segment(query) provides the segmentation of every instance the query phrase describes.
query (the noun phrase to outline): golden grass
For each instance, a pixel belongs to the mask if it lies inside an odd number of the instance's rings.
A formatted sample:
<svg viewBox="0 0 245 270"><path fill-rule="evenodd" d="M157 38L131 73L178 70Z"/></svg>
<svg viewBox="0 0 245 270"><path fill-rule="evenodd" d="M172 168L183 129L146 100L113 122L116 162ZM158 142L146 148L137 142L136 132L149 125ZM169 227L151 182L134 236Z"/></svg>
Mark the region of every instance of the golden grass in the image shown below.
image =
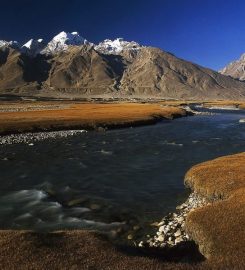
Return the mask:
<svg viewBox="0 0 245 270"><path fill-rule="evenodd" d="M130 256L118 250L108 242L99 237L94 232L76 231L70 231L45 234L35 233L24 231L0 231L0 269L16 269L20 270L33 269L48 269L67 269L71 270L96 269L101 270L106 269L117 270L158 269L178 270L196 269L190 265L185 264L167 263L161 262L157 259L153 259L137 256Z"/></svg>
<svg viewBox="0 0 245 270"><path fill-rule="evenodd" d="M67 108L64 109L28 111L10 112L0 112L0 134L34 131L69 129L78 128L83 129L93 129L99 126L116 127L154 123L160 119L165 118L171 119L178 116L183 116L187 114L184 109L173 107L162 107L158 104L143 104L122 103L118 104L72 104Z"/></svg>
<svg viewBox="0 0 245 270"><path fill-rule="evenodd" d="M229 197L235 191L245 187L245 152L239 154L222 157L193 166L186 174L185 179L185 184L190 187L197 192L207 197L215 197L220 198Z"/></svg>
<svg viewBox="0 0 245 270"><path fill-rule="evenodd" d="M218 261L229 262L237 265L237 269L244 269L239 266L245 259L245 244L244 246L245 235L245 153L223 157L210 161L199 164L188 171L185 178L185 183L195 191L200 193L210 198L216 197L224 199L209 205L198 209L191 212L188 216L186 225L188 232L198 244L202 253L212 261Z"/></svg>
<svg viewBox="0 0 245 270"><path fill-rule="evenodd" d="M159 256L157 258L153 256L149 257L143 256L138 253L127 253L117 248L93 232L77 230L78 231L65 231L46 234L23 231L0 231L0 269L7 270L13 269L24 270L28 269L39 270L48 269L71 270L83 270L87 269L104 270L156 270L194 270L235 269L243 269L245 268L225 268L222 263L216 263L211 264L207 261L196 264L192 263L176 262L169 262L162 260ZM245 266L245 264L240 264L241 267Z"/></svg>

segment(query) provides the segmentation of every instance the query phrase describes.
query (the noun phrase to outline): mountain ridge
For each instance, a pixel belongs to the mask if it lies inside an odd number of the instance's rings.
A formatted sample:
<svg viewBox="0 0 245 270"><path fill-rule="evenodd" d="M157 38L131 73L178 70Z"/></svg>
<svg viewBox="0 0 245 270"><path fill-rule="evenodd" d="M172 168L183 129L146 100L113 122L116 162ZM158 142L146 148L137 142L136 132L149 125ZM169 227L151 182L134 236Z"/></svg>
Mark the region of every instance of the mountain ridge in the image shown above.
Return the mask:
<svg viewBox="0 0 245 270"><path fill-rule="evenodd" d="M236 79L238 79L242 81L245 81L245 53L243 53L240 57L240 58L234 61L233 61L227 65L222 69L219 72L224 75L230 76Z"/></svg>
<svg viewBox="0 0 245 270"><path fill-rule="evenodd" d="M68 33L62 32L49 42L52 53L45 53L47 47L38 46L43 43L42 39L29 41L24 47L30 50L34 47L34 52L28 53L23 51L23 46L19 49L7 44L0 48L0 94L58 97L79 98L101 97L124 97L180 99L245 99L245 83L239 81L209 69L179 58L158 48L142 46L135 42L127 42L120 38L113 41L108 39L96 45L83 38L76 32ZM36 46L40 53L35 53Z"/></svg>
<svg viewBox="0 0 245 270"><path fill-rule="evenodd" d="M132 41L130 42L126 41L122 38L117 38L114 40L106 39L98 44L95 44L82 37L78 32L68 32L62 31L51 39L49 42L46 42L42 39L31 39L21 46L17 41L10 41L0 40L0 47L10 47L20 51L22 53L24 53L34 57L38 54L54 54L66 50L71 46L76 46L89 45L93 46L96 50L106 54L118 54L125 49L129 49L136 50L141 47L137 42ZM42 45L41 47L38 45Z"/></svg>

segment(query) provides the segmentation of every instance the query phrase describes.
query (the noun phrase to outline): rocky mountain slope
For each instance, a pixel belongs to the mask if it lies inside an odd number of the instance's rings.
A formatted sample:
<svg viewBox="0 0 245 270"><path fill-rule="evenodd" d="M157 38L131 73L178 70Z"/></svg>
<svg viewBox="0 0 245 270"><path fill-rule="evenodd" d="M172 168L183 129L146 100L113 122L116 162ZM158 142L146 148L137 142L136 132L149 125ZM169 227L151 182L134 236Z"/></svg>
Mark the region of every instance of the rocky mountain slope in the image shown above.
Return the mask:
<svg viewBox="0 0 245 270"><path fill-rule="evenodd" d="M9 94L35 96L64 97L127 97L150 98L200 99L240 99L245 98L245 83L239 81L211 70L180 59L171 54L156 48L140 46L137 42L127 42L122 39L106 40L97 45L89 42L76 32L68 33L62 32L46 44L42 39L31 40L21 47L12 42L0 41L0 94Z"/></svg>
<svg viewBox="0 0 245 270"><path fill-rule="evenodd" d="M244 81L245 79L245 54L243 54L239 59L233 62L232 62L225 67L221 70L220 71L221 74L230 76L237 79Z"/></svg>

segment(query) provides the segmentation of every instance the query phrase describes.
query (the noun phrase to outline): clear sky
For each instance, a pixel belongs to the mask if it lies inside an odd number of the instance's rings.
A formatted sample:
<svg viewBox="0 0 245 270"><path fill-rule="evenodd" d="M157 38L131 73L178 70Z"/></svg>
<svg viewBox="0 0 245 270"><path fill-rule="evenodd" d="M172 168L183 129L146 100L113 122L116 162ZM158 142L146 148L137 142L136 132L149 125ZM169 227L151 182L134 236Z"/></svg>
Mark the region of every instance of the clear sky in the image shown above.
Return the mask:
<svg viewBox="0 0 245 270"><path fill-rule="evenodd" d="M92 42L99 42L106 38L122 37L127 40L134 40L144 45L156 46L173 53L179 57L213 69L219 69L245 52L245 0L239 0L133 0L52 0L0 0L0 39L13 40L24 42L31 38L43 38L48 41L55 35L61 31L77 31L84 37Z"/></svg>

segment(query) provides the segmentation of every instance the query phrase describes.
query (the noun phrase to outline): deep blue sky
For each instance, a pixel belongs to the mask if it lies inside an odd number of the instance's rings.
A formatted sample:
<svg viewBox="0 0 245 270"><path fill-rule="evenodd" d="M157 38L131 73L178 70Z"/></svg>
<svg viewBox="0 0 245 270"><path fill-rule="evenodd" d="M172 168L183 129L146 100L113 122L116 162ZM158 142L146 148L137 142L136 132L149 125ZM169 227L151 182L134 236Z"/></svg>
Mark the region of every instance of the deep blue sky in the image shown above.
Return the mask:
<svg viewBox="0 0 245 270"><path fill-rule="evenodd" d="M88 0L16 0L7 1L0 0L0 39L13 40L24 42L31 38L44 38L48 40L61 31L77 31L91 42L98 42L106 38L122 37L128 40L134 40L144 45L156 46L173 53L177 56L214 69L219 69L245 52L245 1L241 0L151 0L147 1L141 0L100 0L96 1Z"/></svg>

